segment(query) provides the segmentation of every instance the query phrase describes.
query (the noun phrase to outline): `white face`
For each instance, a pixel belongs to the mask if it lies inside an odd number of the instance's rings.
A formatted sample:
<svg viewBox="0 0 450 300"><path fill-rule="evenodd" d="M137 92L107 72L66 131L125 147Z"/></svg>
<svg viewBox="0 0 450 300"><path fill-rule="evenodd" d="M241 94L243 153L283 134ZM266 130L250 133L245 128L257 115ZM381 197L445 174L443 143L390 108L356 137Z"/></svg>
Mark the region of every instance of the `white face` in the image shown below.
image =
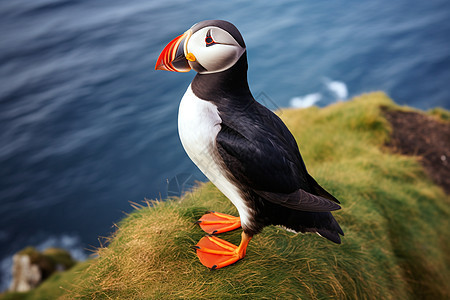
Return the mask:
<svg viewBox="0 0 450 300"><path fill-rule="evenodd" d="M204 74L214 73L223 71L234 65L239 59L246 49L241 47L237 41L226 31L220 28L212 26L207 26L195 32L188 40L185 54L191 53L195 56L196 62L189 62L190 66L199 73ZM199 70L197 63L199 64L206 70Z"/></svg>

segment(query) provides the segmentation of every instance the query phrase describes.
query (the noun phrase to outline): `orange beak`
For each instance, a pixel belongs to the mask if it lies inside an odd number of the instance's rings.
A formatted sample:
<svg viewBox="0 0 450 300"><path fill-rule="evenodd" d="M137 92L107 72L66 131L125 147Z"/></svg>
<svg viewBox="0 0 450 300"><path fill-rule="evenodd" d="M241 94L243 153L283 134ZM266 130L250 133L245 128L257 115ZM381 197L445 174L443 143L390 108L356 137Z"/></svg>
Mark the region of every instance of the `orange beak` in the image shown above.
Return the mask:
<svg viewBox="0 0 450 300"><path fill-rule="evenodd" d="M172 40L163 50L159 56L155 66L155 70L163 70L177 72L187 72L191 70L191 68L186 57L185 53L187 53L187 43L189 39L192 34L192 30L188 30L188 31Z"/></svg>

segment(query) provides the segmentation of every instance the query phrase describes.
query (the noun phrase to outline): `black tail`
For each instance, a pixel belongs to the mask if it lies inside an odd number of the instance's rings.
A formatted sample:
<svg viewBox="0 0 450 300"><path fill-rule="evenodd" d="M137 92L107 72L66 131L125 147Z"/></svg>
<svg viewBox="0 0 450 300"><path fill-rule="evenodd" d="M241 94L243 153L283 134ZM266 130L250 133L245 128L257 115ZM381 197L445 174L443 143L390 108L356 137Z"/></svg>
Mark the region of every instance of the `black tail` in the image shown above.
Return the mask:
<svg viewBox="0 0 450 300"><path fill-rule="evenodd" d="M325 221L326 226L322 228L318 228L316 232L325 238L335 243L340 244L341 240L339 234L345 236L343 231L331 213L329 213L329 216L325 217L322 214L321 219ZM337 199L318 184L313 177L308 174L310 184L314 194L325 198L340 204L340 203ZM328 218L328 222L324 220Z"/></svg>
<svg viewBox="0 0 450 300"><path fill-rule="evenodd" d="M283 207L284 211L280 212L278 220L274 220L274 225L281 225L289 229L291 229L297 232L308 232L317 233L335 243L340 244L341 240L339 235L344 235L343 231L335 219L331 212L310 212L294 210L290 210Z"/></svg>
<svg viewBox="0 0 450 300"><path fill-rule="evenodd" d="M309 180L310 185L314 192L312 193L325 198L340 204L340 202L332 195L319 185L312 176L308 174Z"/></svg>
<svg viewBox="0 0 450 300"><path fill-rule="evenodd" d="M318 233L323 237L335 243L340 244L341 240L339 234L343 236L344 236L344 233L340 226L334 218L330 212L330 216L332 220L330 226L327 228L322 228L317 230L317 234Z"/></svg>

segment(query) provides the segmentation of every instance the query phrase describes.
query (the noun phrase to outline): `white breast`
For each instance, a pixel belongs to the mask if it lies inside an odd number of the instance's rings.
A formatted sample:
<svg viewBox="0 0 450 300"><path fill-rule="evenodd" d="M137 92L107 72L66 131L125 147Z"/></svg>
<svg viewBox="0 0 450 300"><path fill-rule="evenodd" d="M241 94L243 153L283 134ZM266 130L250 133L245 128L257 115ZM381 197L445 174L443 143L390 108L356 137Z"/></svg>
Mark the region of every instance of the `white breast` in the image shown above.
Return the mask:
<svg viewBox="0 0 450 300"><path fill-rule="evenodd" d="M216 106L210 102L197 98L192 90L190 85L181 101L179 108L178 125L179 135L184 148L190 158L213 184L235 205L238 210L241 219L241 223L245 226L249 218L249 210L241 196L237 187L225 176L224 171L217 161L218 157L216 147L216 137L220 130L222 121L220 117Z"/></svg>

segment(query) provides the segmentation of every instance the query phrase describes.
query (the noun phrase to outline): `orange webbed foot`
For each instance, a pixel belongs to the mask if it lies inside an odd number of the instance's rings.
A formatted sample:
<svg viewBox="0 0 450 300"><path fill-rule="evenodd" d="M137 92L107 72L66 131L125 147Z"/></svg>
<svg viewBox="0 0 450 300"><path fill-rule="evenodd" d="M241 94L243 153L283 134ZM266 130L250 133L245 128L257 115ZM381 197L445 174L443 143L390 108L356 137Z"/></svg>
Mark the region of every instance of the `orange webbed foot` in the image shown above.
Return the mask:
<svg viewBox="0 0 450 300"><path fill-rule="evenodd" d="M240 218L226 214L215 212L209 212L202 216L197 222L204 231L210 234L217 234L233 230L241 227Z"/></svg>
<svg viewBox="0 0 450 300"><path fill-rule="evenodd" d="M232 264L236 262L244 257L246 253L246 249L251 237L242 232L242 239L240 245L236 246L222 239L218 238L214 236L206 236L202 238L194 248L195 248L201 263L207 267L213 269L218 269Z"/></svg>

